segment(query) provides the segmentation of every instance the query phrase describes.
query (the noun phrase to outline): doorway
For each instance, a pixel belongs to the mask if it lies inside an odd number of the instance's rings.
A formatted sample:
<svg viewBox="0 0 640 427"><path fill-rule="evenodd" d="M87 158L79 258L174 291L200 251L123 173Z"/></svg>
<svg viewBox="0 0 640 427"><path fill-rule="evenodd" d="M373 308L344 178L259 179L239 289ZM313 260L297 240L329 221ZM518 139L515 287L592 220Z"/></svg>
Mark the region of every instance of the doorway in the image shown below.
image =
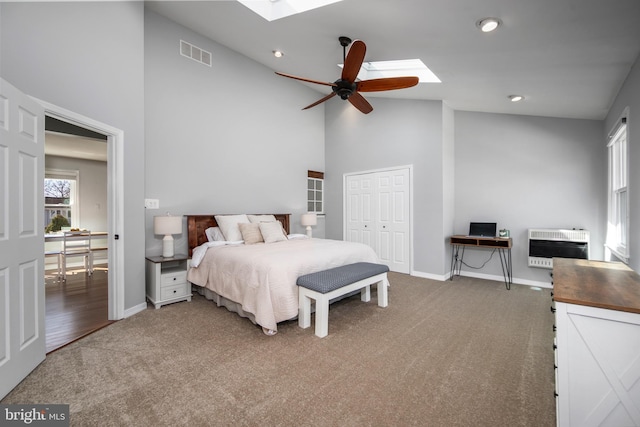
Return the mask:
<svg viewBox="0 0 640 427"><path fill-rule="evenodd" d="M108 212L107 181L108 163L107 136L47 115L45 119L45 178L44 189L45 203L44 224L46 228L45 241L45 316L46 354L54 351L113 322L108 317L109 296L108 289ZM92 274L86 269L81 256L62 261L56 254L61 250L62 242L58 235L64 227L91 231L92 237L91 242ZM65 278L60 276L60 261L65 263Z"/></svg>
<svg viewBox="0 0 640 427"><path fill-rule="evenodd" d="M124 222L124 185L123 168L124 160L123 153L124 131L42 100L35 100L44 108L45 116L106 137L107 155L107 177L106 181L107 193L107 201L104 209L107 213L107 226L106 253L108 301L108 320L118 320L125 317L124 302L124 259L122 255L124 251L123 241L120 237Z"/></svg>

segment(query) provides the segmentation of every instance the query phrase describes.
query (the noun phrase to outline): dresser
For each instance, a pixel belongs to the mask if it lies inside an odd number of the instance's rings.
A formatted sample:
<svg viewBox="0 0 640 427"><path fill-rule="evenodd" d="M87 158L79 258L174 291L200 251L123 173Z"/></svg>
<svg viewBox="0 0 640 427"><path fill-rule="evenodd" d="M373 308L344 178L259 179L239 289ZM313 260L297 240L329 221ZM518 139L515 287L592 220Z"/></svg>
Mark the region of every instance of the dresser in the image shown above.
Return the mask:
<svg viewBox="0 0 640 427"><path fill-rule="evenodd" d="M146 257L146 294L147 298L157 309L164 305L181 301L191 301L192 295L190 285L186 279L188 264L188 256L177 255L171 258L167 258L160 256L150 257Z"/></svg>
<svg viewBox="0 0 640 427"><path fill-rule="evenodd" d="M640 426L640 276L624 264L575 259L553 258L553 294L555 317L556 394L557 425L562 427L575 426Z"/></svg>

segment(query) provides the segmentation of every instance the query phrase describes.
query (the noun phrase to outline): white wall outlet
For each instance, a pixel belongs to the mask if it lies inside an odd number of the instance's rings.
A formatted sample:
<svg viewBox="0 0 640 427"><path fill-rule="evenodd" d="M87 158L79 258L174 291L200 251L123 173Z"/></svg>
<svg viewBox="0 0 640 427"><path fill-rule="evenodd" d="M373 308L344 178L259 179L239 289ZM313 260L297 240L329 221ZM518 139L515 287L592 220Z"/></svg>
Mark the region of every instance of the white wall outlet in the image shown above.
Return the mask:
<svg viewBox="0 0 640 427"><path fill-rule="evenodd" d="M145 199L145 208L148 209L159 209L159 200L157 199Z"/></svg>

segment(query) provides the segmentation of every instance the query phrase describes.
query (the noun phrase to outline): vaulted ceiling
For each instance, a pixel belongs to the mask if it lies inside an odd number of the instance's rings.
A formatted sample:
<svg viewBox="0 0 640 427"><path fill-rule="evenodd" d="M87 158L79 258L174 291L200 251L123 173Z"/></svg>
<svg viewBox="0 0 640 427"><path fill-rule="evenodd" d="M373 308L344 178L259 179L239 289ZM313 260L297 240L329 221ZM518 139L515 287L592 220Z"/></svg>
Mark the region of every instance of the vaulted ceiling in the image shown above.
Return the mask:
<svg viewBox="0 0 640 427"><path fill-rule="evenodd" d="M276 71L323 81L334 81L339 75L343 52L337 38L342 35L365 41L367 47L366 62L420 58L440 79L443 83L422 83L413 88L366 95L369 100L382 97L441 100L454 109L461 110L589 119L603 119L640 51L640 0L418 0L344 0L321 8L269 22L238 2L229 1L146 1L146 7L171 19ZM497 16L503 24L493 33L483 33L475 26L478 19ZM526 99L518 103L509 102L510 94L522 94ZM329 94L326 86L308 84L322 94ZM277 49L285 52L283 58L275 58L271 52ZM307 84L291 80L291 84Z"/></svg>

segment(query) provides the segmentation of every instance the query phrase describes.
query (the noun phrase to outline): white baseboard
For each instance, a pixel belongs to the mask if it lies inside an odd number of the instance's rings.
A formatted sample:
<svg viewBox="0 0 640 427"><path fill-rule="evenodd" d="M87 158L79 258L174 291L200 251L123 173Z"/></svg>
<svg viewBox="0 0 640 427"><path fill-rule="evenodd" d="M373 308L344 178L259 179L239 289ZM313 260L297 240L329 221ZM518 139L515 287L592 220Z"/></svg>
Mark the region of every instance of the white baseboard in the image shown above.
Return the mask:
<svg viewBox="0 0 640 427"><path fill-rule="evenodd" d="M412 276L429 279L431 280L444 281L448 279L450 275L438 275L416 271L412 271L410 275Z"/></svg>
<svg viewBox="0 0 640 427"><path fill-rule="evenodd" d="M549 288L551 290L552 286L550 282L543 282L519 278L513 278L511 283L534 287ZM494 275L479 273L465 271L461 271L461 276L472 277L487 280L504 282L504 277L500 275ZM441 281L449 280L451 276L450 272L444 275L437 275L416 271L412 271L411 275L417 277Z"/></svg>
<svg viewBox="0 0 640 427"><path fill-rule="evenodd" d="M126 318L134 315L147 309L147 303L145 298L145 302L142 303L128 309L125 309L124 316L124 318Z"/></svg>

